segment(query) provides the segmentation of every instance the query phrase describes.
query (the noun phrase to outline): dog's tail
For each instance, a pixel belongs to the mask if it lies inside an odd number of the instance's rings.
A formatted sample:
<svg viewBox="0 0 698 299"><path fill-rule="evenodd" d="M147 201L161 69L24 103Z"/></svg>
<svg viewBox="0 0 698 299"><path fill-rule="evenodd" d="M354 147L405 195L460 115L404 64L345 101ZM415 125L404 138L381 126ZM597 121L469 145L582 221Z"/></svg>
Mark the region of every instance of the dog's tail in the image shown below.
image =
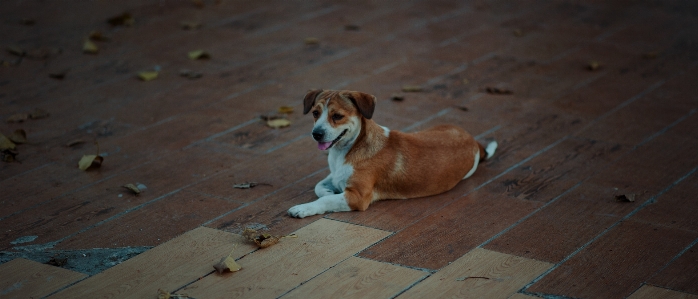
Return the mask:
<svg viewBox="0 0 698 299"><path fill-rule="evenodd" d="M498 144L496 141L491 141L485 146L478 142L479 148L481 153L486 153L486 155L481 155L480 162L481 162L490 158L493 156L497 148Z"/></svg>

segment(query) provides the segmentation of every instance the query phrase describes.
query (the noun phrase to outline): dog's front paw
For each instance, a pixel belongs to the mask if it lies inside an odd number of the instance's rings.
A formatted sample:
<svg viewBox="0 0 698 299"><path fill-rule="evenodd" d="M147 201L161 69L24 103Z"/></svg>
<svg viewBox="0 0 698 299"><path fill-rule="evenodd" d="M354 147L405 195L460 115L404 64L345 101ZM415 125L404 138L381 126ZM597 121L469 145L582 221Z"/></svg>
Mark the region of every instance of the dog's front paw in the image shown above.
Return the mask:
<svg viewBox="0 0 698 299"><path fill-rule="evenodd" d="M312 203L308 203L306 204L296 205L288 210L288 214L293 217L300 218L305 218L305 217L314 215L318 214L322 214L322 212L315 209L314 208Z"/></svg>

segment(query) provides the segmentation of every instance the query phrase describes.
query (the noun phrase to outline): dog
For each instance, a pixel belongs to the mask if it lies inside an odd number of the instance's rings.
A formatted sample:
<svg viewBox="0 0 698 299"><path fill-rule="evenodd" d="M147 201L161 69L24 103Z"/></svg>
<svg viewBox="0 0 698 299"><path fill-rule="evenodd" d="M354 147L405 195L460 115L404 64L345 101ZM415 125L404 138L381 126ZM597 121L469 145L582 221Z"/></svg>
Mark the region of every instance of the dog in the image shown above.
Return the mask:
<svg viewBox="0 0 698 299"><path fill-rule="evenodd" d="M443 193L455 187L458 182L473 175L479 163L493 156L498 144L494 141L483 146L464 130L454 125L440 125L414 133L405 133L391 130L372 121L376 98L368 93L343 90L320 90L310 90L304 98L303 114L311 113L315 120L311 135L316 142L319 150L329 151L328 160L330 174L315 186L315 193L319 198L315 201L294 206L287 211L290 216L300 218L330 212L365 211L373 201L386 199L402 199L422 197Z"/></svg>

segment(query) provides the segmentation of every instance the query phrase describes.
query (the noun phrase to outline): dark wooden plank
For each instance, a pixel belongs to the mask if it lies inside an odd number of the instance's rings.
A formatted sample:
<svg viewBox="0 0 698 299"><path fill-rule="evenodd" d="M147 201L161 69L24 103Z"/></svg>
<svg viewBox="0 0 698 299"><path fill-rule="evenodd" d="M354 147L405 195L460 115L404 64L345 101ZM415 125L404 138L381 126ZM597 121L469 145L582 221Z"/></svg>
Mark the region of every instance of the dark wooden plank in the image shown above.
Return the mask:
<svg viewBox="0 0 698 299"><path fill-rule="evenodd" d="M694 245L677 259L673 261L663 270L647 281L647 283L658 286L689 293L698 294L698 271L694 271L698 268L698 248Z"/></svg>

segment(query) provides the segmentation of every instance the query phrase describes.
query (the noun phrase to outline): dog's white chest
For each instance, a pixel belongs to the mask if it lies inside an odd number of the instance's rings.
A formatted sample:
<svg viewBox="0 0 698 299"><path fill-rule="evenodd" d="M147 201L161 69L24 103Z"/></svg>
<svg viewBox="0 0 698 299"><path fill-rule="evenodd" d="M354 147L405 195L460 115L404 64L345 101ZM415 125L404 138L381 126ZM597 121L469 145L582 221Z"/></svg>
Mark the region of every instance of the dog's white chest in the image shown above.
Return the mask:
<svg viewBox="0 0 698 299"><path fill-rule="evenodd" d="M343 191L346 187L348 178L353 174L353 167L349 164L345 164L345 156L346 152L338 150L331 150L328 157L328 162L331 173L332 181L333 186L338 190Z"/></svg>

